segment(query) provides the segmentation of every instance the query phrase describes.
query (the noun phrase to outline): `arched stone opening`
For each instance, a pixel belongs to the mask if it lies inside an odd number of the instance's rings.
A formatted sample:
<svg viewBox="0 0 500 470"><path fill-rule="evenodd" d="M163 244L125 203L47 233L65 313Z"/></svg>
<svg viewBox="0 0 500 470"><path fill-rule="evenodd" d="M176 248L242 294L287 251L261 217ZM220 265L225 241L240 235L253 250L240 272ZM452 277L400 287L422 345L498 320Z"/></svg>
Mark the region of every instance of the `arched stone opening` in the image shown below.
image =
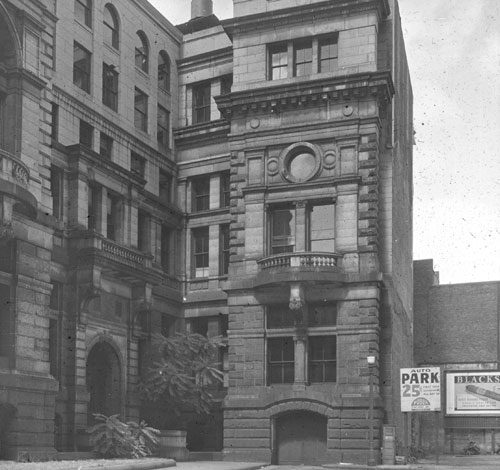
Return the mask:
<svg viewBox="0 0 500 470"><path fill-rule="evenodd" d="M324 463L326 459L327 443L327 426L328 421L327 417L317 413L301 410L289 411L274 417L273 463L283 465L316 465Z"/></svg>
<svg viewBox="0 0 500 470"><path fill-rule="evenodd" d="M107 342L101 341L93 346L88 355L86 367L86 372L87 390L89 394L88 413L88 423L94 423L93 413L99 413L108 416L121 413L122 396L121 385L121 370L119 357L113 348Z"/></svg>

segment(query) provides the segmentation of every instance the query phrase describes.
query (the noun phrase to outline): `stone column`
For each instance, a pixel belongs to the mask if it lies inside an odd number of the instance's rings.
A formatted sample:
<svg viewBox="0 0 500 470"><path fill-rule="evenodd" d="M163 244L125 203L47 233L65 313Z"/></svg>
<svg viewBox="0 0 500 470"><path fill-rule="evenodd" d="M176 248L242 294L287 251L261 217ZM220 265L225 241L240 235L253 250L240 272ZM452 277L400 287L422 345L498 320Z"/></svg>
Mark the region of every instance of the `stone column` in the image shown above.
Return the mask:
<svg viewBox="0 0 500 470"><path fill-rule="evenodd" d="M306 201L299 201L295 203L295 225L296 223L295 232L295 251L299 252L303 252L307 251L307 239L306 234L307 230L307 216L306 212L307 208L307 204Z"/></svg>

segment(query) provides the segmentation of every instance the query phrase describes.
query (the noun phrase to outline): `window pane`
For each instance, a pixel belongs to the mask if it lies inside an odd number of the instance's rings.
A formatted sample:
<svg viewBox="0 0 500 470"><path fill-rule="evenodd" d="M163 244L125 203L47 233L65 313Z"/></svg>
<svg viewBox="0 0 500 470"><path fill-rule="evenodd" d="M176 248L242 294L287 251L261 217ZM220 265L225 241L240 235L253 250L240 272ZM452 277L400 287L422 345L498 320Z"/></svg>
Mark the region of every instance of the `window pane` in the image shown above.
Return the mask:
<svg viewBox="0 0 500 470"><path fill-rule="evenodd" d="M91 28L91 7L92 5L91 0L75 0L75 18L82 23Z"/></svg>
<svg viewBox="0 0 500 470"><path fill-rule="evenodd" d="M103 25L104 23L104 42L108 45L118 50L119 43L118 38L118 22L115 13L112 11L110 6L106 5L104 12Z"/></svg>
<svg viewBox="0 0 500 470"><path fill-rule="evenodd" d="M287 78L288 59L287 46L285 45L279 45L281 46L276 46L270 49L270 55L269 59L270 65L270 79L275 80Z"/></svg>
<svg viewBox="0 0 500 470"><path fill-rule="evenodd" d="M78 44L74 42L73 83L80 88L88 93L90 92L90 67L91 55L88 51Z"/></svg>
<svg viewBox="0 0 500 470"><path fill-rule="evenodd" d="M295 211L290 209L280 209L272 212L271 232L272 253L274 254L288 252L293 252L295 247Z"/></svg>
<svg viewBox="0 0 500 470"><path fill-rule="evenodd" d="M135 127L146 132L147 132L147 107L148 99L146 95L136 88L135 90L134 111L134 117Z"/></svg>
<svg viewBox="0 0 500 470"><path fill-rule="evenodd" d="M170 60L168 56L165 52L160 52L158 59L158 84L159 88L169 92L170 89Z"/></svg>
<svg viewBox="0 0 500 470"><path fill-rule="evenodd" d="M333 252L334 250L335 227L334 220L335 216L333 203L328 205L321 205L313 207L310 213L310 247L311 251L326 252Z"/></svg>
<svg viewBox="0 0 500 470"><path fill-rule="evenodd" d="M319 72L329 72L333 71L337 69L338 53L338 39L337 35L321 40L319 46Z"/></svg>
<svg viewBox="0 0 500 470"><path fill-rule="evenodd" d="M149 52L147 42L145 37L142 32L138 32L136 36L135 57L135 63L136 67L147 73L149 65L148 60Z"/></svg>

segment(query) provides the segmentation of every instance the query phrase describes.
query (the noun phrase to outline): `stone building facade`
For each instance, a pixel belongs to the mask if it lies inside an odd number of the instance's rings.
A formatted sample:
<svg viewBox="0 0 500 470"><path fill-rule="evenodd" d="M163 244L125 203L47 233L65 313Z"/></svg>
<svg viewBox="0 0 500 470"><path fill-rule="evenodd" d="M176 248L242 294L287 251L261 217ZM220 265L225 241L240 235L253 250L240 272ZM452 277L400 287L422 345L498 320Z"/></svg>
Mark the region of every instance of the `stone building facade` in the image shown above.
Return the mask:
<svg viewBox="0 0 500 470"><path fill-rule="evenodd" d="M192 0L192 20L175 28L145 0L7 0L0 4L0 121L2 245L0 263L0 406L17 410L3 432L3 456L41 458L85 446L85 431L95 411L135 419L144 414L136 384L146 368L152 330L167 335L179 330L229 337L219 361L226 372L225 395L210 417L192 419L188 425L192 450L222 450L224 459L284 462L367 461L369 448L369 379L373 378L375 458L381 445L380 427L383 423L406 429L398 404L398 370L412 361L412 94L396 0L309 1L300 6L293 0L234 0L234 19L219 21L212 13L211 0ZM375 366L367 367L368 355L376 356Z"/></svg>
<svg viewBox="0 0 500 470"><path fill-rule="evenodd" d="M439 450L445 453L460 453L471 440L476 442L483 451L495 453L500 447L500 423L498 401L473 393L462 393L456 383L462 380L470 380L471 385L483 388L500 387L488 384L499 380L500 359L499 354L500 282L482 282L440 285L438 272L434 272L432 259L414 261L414 341L416 366L440 366L443 374L442 410L439 416ZM420 446L435 448L433 440L435 422L433 417L425 414L421 417L420 434ZM462 403L452 403L458 394Z"/></svg>

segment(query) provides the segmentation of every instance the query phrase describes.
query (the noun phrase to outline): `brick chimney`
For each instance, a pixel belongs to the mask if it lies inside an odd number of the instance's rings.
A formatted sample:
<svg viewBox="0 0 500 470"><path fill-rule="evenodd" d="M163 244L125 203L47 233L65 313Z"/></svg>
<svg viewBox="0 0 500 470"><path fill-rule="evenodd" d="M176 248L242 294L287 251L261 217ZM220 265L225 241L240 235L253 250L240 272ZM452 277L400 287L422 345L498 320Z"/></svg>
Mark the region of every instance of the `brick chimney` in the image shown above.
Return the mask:
<svg viewBox="0 0 500 470"><path fill-rule="evenodd" d="M213 0L191 0L191 19L199 17L205 17L209 16L213 14Z"/></svg>

